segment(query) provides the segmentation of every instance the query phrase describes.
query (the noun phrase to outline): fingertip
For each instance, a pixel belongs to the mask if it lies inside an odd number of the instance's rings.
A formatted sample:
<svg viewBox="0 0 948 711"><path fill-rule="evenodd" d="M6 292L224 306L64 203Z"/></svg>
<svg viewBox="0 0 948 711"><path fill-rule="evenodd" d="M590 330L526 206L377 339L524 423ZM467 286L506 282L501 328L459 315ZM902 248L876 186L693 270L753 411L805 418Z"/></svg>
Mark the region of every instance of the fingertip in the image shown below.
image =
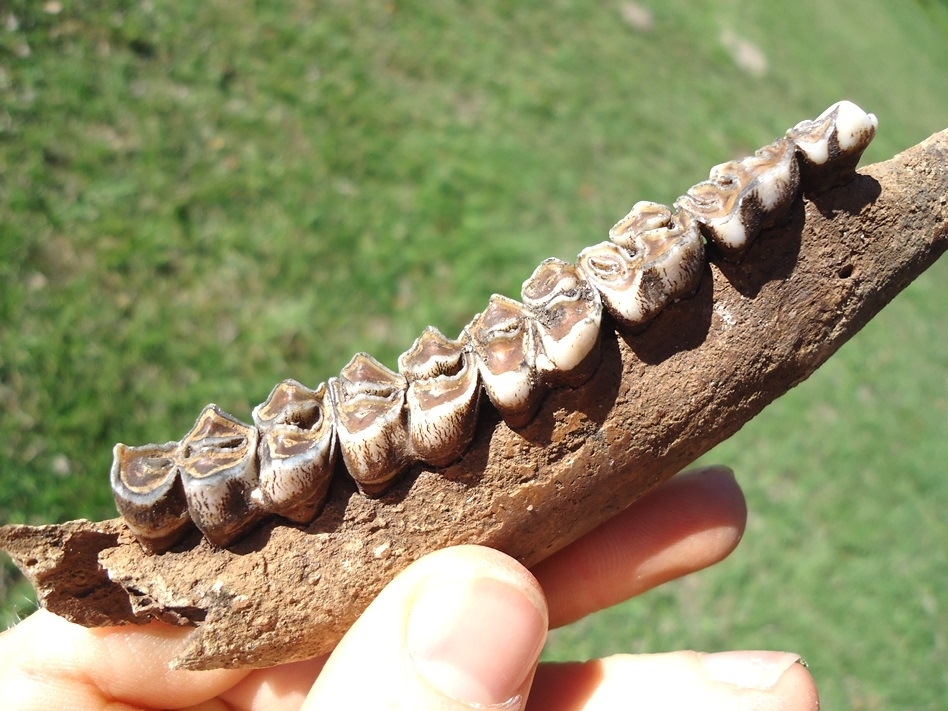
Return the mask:
<svg viewBox="0 0 948 711"><path fill-rule="evenodd" d="M747 518L746 502L732 472L725 467L709 467L683 473L666 482L593 531L535 567L534 572L546 591L550 605L552 627L567 624L592 612L621 602L660 584L719 562L734 550L742 538Z"/></svg>
<svg viewBox="0 0 948 711"><path fill-rule="evenodd" d="M512 711L522 707L546 636L548 615L543 593L534 577L521 564L496 550L475 546L460 546L435 552L410 565L384 589L350 630L328 660L307 701L305 708L334 708L341 704L351 708L376 708L394 706L417 709L462 709L501 706ZM367 667L374 670L373 685L362 683Z"/></svg>

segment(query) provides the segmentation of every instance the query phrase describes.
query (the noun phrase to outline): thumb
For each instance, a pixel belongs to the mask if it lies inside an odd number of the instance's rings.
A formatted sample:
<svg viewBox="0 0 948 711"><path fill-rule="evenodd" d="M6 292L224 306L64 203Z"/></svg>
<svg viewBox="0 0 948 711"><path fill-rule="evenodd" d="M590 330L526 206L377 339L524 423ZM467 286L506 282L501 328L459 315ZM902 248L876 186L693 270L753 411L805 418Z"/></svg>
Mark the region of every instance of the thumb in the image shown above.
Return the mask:
<svg viewBox="0 0 948 711"><path fill-rule="evenodd" d="M333 652L303 705L303 709L354 708L396 708L447 711L494 707L510 711L523 709L547 631L548 617L546 603L538 583L522 565L496 550L475 546L463 546L437 551L412 564L389 584L354 625Z"/></svg>

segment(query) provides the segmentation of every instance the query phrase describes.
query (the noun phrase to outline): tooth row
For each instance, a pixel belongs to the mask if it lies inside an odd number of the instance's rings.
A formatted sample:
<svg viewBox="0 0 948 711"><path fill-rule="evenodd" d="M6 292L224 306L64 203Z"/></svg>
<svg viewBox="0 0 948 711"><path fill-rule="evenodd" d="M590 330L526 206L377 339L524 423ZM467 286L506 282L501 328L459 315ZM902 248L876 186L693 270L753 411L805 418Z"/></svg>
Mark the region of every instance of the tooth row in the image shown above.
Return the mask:
<svg viewBox="0 0 948 711"><path fill-rule="evenodd" d="M816 192L849 180L861 155L876 132L876 117L843 100L813 120L801 122L780 138L746 158L713 167L707 180L692 187L670 207L641 201L609 231L609 240L582 250L575 265L555 259L544 260L522 287L521 302L496 294L454 340L430 326L399 359L396 373L365 353L356 354L337 376L311 390L292 379L280 383L252 413L253 425L245 424L209 404L182 441L136 447L116 444L111 472L112 494L129 528L148 551L168 550L195 525L213 545L224 547L251 529L259 519L273 514L303 525L320 515L339 457L363 495L380 496L416 461L440 468L462 457L475 435L482 391L510 428L529 424L549 387L579 387L597 368L603 309L625 331L641 331L666 305L695 294L704 270L706 248L728 260L740 260L759 232L785 221L801 189Z"/></svg>

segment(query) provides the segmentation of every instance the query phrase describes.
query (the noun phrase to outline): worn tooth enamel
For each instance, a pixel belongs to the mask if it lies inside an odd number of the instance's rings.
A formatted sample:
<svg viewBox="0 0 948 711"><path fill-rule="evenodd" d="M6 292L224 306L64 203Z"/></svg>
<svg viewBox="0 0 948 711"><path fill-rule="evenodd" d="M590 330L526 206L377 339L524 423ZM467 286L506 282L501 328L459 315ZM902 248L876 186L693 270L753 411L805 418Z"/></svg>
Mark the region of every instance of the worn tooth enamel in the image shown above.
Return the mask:
<svg viewBox="0 0 948 711"><path fill-rule="evenodd" d="M149 552L166 551L191 529L186 498L179 476L178 467L175 457L178 442L130 447L120 443L113 448L113 462L110 475L113 494L119 512L134 535Z"/></svg>
<svg viewBox="0 0 948 711"><path fill-rule="evenodd" d="M314 391L293 380L285 380L274 387L266 401L254 408L252 416L259 433L259 486L252 494L253 501L265 511L277 514L298 523L307 523L313 520L322 508L328 491L335 463L335 422L325 383L320 383Z"/></svg>
<svg viewBox="0 0 948 711"><path fill-rule="evenodd" d="M350 474L362 492L370 496L382 494L393 482L396 476L406 469L411 462L411 452L405 403L407 380L400 374L392 371L366 353L357 353L343 369L338 377L330 379L329 386L336 418L337 435L343 459Z"/></svg>
<svg viewBox="0 0 948 711"><path fill-rule="evenodd" d="M195 524L210 542L219 547L225 546L247 530L262 514L251 500L251 494L257 486L258 474L257 446L258 442L257 430L221 411L216 405L210 404L204 408L191 430L179 444L177 456L190 515Z"/></svg>
<svg viewBox="0 0 948 711"><path fill-rule="evenodd" d="M334 469L337 442L347 468L363 495L381 495L414 460L439 468L461 457L471 444L477 425L481 386L509 427L522 427L536 415L547 385L581 386L598 367L603 307L625 329L638 332L668 304L695 293L705 270L703 234L724 258L740 259L759 233L786 220L801 186L813 193L848 180L877 129L877 118L846 100L829 107L816 119L801 122L752 156L713 167L707 180L692 187L672 207L641 201L609 231L610 240L582 250L575 265L551 257L539 265L522 287L522 303L496 294L454 341L430 326L398 360L400 373L393 372L364 352L356 354L338 376L312 390L291 379L280 383L253 412L254 427L243 424L209 404L182 442L138 447L115 446L111 478L116 505L142 546L153 553L169 549L188 531L191 520L213 545L225 546L266 514L275 514L299 523L310 523L322 510Z"/></svg>
<svg viewBox="0 0 948 711"><path fill-rule="evenodd" d="M539 342L536 357L536 368L543 380L551 384L577 386L588 380L597 367L599 360L599 344L602 304L598 291L588 282L578 266L551 257L541 263L522 287L522 301L533 314Z"/></svg>
<svg viewBox="0 0 948 711"><path fill-rule="evenodd" d="M578 257L578 266L600 294L605 308L615 320L631 331L640 330L668 304L692 295L699 285L704 265L704 249L697 223L684 211L674 213L666 206L641 201L609 232L614 241L601 243L583 250Z"/></svg>
<svg viewBox="0 0 948 711"><path fill-rule="evenodd" d="M844 100L830 106L816 119L803 121L787 131L786 135L795 145L803 160L803 182L808 191L817 192L848 181L855 169L862 154L873 138L879 123L875 115L867 113L853 103Z"/></svg>
<svg viewBox="0 0 948 711"><path fill-rule="evenodd" d="M675 203L676 207L693 215L708 238L725 258L739 260L760 232L785 220L797 194L800 182L800 173L793 142L783 138L758 150L754 155L738 161L731 161L712 168L709 180L695 185Z"/></svg>
<svg viewBox="0 0 948 711"><path fill-rule="evenodd" d="M524 305L512 299L496 294L491 297L488 307L474 318L466 328L477 357L477 364L484 387L492 403L510 427L519 427L528 423L535 413L543 396L536 370L536 338L534 320Z"/></svg>
<svg viewBox="0 0 948 711"><path fill-rule="evenodd" d="M449 339L436 328L428 326L407 352L398 358L399 371L406 377L408 384L406 399L409 417L409 433L413 455L419 460L434 466L444 466L458 459L468 447L476 429L480 389L479 375L475 355L465 334L458 340Z"/></svg>

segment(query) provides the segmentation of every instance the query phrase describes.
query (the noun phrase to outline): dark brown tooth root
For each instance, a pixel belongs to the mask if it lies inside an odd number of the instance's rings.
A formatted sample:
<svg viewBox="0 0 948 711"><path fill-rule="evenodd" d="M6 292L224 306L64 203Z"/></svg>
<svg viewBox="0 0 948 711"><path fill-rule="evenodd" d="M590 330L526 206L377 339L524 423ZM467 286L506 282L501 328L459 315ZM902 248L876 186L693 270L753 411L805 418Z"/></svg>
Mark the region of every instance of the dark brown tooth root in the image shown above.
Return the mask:
<svg viewBox="0 0 948 711"><path fill-rule="evenodd" d="M605 308L616 321L632 332L642 329L668 304L692 295L699 285L704 265L703 242L696 222L686 213L681 211L674 213L668 207L654 203L640 202L635 205L630 213L609 232L613 242L604 242L582 251L578 258L579 267L600 294Z"/></svg>
<svg viewBox="0 0 948 711"><path fill-rule="evenodd" d="M328 398L326 384L320 383L313 391L294 380L285 380L274 387L266 401L253 410L253 419L259 433L259 487L252 494L252 500L264 511L277 514L298 523L308 523L316 517L324 504L335 465L336 443L334 414Z"/></svg>
<svg viewBox="0 0 948 711"><path fill-rule="evenodd" d="M740 259L760 232L785 220L798 193L800 176L794 144L786 139L779 139L773 143L758 150L753 156L715 166L711 171L709 180L695 185L675 203L676 207L691 214L697 220L706 236L725 258L736 260Z"/></svg>
<svg viewBox="0 0 948 711"><path fill-rule="evenodd" d="M383 493L412 462L405 403L407 382L404 376L392 371L367 354L358 352L336 378L329 379L329 387L336 418L337 435L344 463L361 491L366 495L373 496Z"/></svg>
<svg viewBox="0 0 948 711"><path fill-rule="evenodd" d="M535 414L544 394L536 373L536 337L533 318L524 305L512 299L496 294L491 297L488 307L474 318L465 329L473 344L482 383L492 403L510 427L520 427L528 423Z"/></svg>
<svg viewBox="0 0 948 711"><path fill-rule="evenodd" d="M803 121L787 131L786 137L792 141L801 155L804 187L809 192L818 192L849 181L862 154L875 135L878 125L877 118L849 101L840 101L828 108L816 119Z"/></svg>
<svg viewBox="0 0 948 711"><path fill-rule="evenodd" d="M186 498L180 479L176 460L177 442L131 447L118 443L113 450L113 461L110 478L114 498L119 512L132 532L149 552L160 552L169 548L191 529Z"/></svg>
<svg viewBox="0 0 948 711"><path fill-rule="evenodd" d="M258 477L257 454L258 436L255 428L239 421L211 404L204 409L191 430L180 443L177 457L181 467L182 480L191 518L209 541L219 547L225 546L247 531L262 514L252 502L251 495L257 486Z"/></svg>
<svg viewBox="0 0 948 711"><path fill-rule="evenodd" d="M552 385L578 386L590 378L599 363L599 342L602 308L599 292L590 284L577 266L551 257L541 263L522 287L522 300L533 315L539 340L536 357L536 369L541 378Z"/></svg>
<svg viewBox="0 0 948 711"><path fill-rule="evenodd" d="M479 373L471 344L464 333L459 340L448 339L438 329L429 326L414 343L398 360L399 369L408 381L407 398L409 431L412 453L419 460L433 466L444 466L458 459L468 447L476 429L480 391Z"/></svg>

